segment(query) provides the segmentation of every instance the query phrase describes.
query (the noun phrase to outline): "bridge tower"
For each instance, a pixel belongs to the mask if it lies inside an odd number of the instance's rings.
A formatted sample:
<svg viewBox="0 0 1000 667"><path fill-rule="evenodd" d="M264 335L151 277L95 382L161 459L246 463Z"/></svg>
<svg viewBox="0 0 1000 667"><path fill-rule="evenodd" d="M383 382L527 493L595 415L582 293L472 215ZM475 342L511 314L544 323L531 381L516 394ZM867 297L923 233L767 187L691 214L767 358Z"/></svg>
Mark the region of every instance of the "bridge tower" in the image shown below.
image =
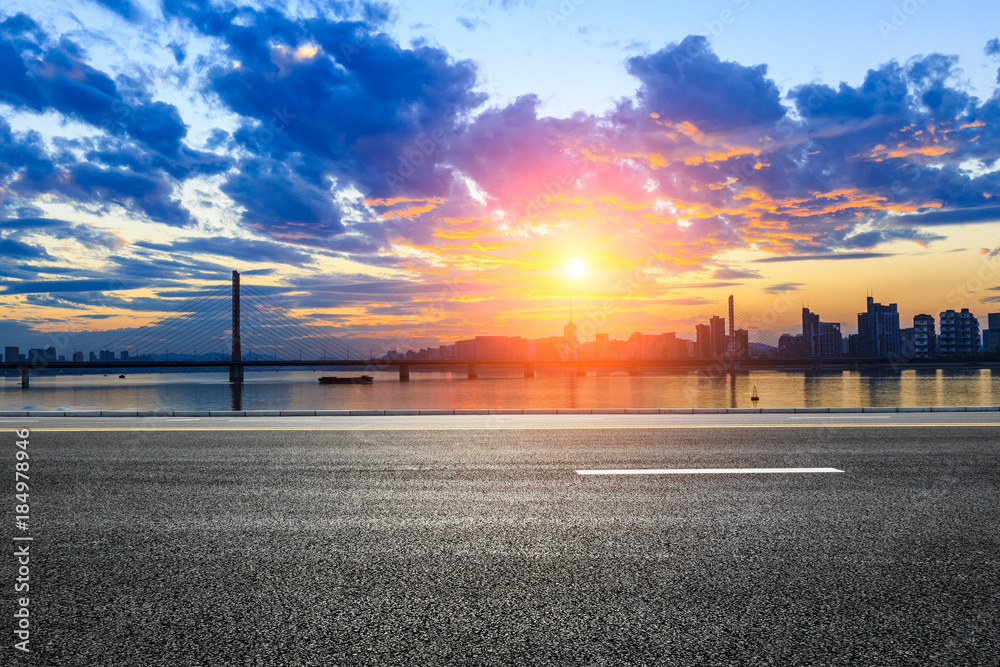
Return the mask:
<svg viewBox="0 0 1000 667"><path fill-rule="evenodd" d="M237 270L233 270L232 275L232 350L229 369L229 379L231 383L239 383L243 382L244 376L244 367L240 362L242 359L241 350L240 327L240 276Z"/></svg>
<svg viewBox="0 0 1000 667"><path fill-rule="evenodd" d="M730 295L728 301L728 321L729 333L727 351L729 360L733 360L736 356L735 337L734 296Z"/></svg>

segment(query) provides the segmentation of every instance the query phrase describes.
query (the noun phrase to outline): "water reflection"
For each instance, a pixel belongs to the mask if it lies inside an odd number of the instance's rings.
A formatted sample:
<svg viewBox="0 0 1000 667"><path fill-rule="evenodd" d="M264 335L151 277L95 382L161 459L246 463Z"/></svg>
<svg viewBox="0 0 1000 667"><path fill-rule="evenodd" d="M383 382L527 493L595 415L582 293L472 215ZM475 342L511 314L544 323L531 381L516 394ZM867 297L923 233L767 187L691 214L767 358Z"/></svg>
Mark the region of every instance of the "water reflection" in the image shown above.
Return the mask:
<svg viewBox="0 0 1000 667"><path fill-rule="evenodd" d="M400 383L396 372L375 372L373 385L318 385L318 373L308 371L250 374L242 385L229 384L226 373L130 374L127 379L93 376L34 376L29 389L22 391L19 377L0 380L0 410L220 410L331 409L548 408L827 407L971 405L1000 405L1000 376L989 369L882 370L809 372L747 371L728 373L720 371L690 371L631 377L625 374L606 374L577 377L573 374L541 373L529 380L518 374L483 368L478 379L468 380L464 374L411 372L411 382ZM755 407L750 398L756 385L761 399Z"/></svg>
<svg viewBox="0 0 1000 667"><path fill-rule="evenodd" d="M243 383L230 383L231 393L231 409L234 411L240 411L244 410L242 397L243 395Z"/></svg>

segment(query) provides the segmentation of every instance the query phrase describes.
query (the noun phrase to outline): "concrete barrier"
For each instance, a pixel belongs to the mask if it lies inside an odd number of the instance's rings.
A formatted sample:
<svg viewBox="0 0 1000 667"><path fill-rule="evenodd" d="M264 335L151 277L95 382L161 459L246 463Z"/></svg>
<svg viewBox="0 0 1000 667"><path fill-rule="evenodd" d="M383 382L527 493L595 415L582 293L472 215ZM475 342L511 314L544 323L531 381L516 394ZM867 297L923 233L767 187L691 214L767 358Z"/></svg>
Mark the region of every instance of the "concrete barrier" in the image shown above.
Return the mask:
<svg viewBox="0 0 1000 667"><path fill-rule="evenodd" d="M805 413L809 414L818 413L830 413L830 408L805 407L803 408L793 408L794 413Z"/></svg>

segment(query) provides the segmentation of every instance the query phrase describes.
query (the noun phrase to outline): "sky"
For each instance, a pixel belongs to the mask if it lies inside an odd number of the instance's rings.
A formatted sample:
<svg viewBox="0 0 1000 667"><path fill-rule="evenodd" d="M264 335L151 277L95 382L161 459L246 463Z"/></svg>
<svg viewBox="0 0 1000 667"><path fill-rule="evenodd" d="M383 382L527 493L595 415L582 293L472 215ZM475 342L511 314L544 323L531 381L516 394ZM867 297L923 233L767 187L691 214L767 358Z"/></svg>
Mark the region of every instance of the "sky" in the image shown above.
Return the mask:
<svg viewBox="0 0 1000 667"><path fill-rule="evenodd" d="M687 338L733 294L742 314L772 335L799 331L803 305L852 333L867 296L898 305L904 327L918 314L969 307L986 327L986 313L1000 311L1000 7L997 3L929 1L810 3L739 0L607 3L596 0L372 3L356 2L233 3L180 0L7 0L0 21L0 342L28 347L58 339L60 350L96 348L229 281L233 269L304 322L364 349L417 348L479 335L559 336L572 308L581 335L675 332ZM587 266L579 277L566 270L574 258Z"/></svg>

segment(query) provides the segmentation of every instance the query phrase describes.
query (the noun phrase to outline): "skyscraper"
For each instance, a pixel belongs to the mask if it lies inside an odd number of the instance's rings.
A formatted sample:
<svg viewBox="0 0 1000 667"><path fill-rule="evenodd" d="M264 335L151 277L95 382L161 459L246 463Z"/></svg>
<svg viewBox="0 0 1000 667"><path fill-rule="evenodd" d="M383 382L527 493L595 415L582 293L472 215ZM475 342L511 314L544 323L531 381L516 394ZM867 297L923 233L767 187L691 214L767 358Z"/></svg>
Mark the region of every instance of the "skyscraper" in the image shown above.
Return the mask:
<svg viewBox="0 0 1000 667"><path fill-rule="evenodd" d="M713 316L710 320L711 347L710 352L711 356L718 359L725 358L727 350L726 331L724 317Z"/></svg>
<svg viewBox="0 0 1000 667"><path fill-rule="evenodd" d="M579 343L577 333L577 327L572 321L572 314L571 314L569 323L565 325L564 332L563 341L566 359L574 360L578 358L578 353Z"/></svg>
<svg viewBox="0 0 1000 667"><path fill-rule="evenodd" d="M872 358L882 358L900 354L900 331L897 304L893 303L888 306L873 302L873 297L869 296L867 300L867 307L866 312L858 314L859 350L861 356Z"/></svg>
<svg viewBox="0 0 1000 667"><path fill-rule="evenodd" d="M802 342L804 351L803 356L807 358L815 358L820 357L820 319L818 314L812 313L808 308L802 307Z"/></svg>
<svg viewBox="0 0 1000 667"><path fill-rule="evenodd" d="M931 358L935 357L937 353L936 348L937 337L935 331L935 317L925 314L920 314L913 317L914 341L914 356L917 358Z"/></svg>
<svg viewBox="0 0 1000 667"><path fill-rule="evenodd" d="M712 357L711 336L711 326L704 324L698 324L696 327L696 357L700 359L708 359Z"/></svg>

